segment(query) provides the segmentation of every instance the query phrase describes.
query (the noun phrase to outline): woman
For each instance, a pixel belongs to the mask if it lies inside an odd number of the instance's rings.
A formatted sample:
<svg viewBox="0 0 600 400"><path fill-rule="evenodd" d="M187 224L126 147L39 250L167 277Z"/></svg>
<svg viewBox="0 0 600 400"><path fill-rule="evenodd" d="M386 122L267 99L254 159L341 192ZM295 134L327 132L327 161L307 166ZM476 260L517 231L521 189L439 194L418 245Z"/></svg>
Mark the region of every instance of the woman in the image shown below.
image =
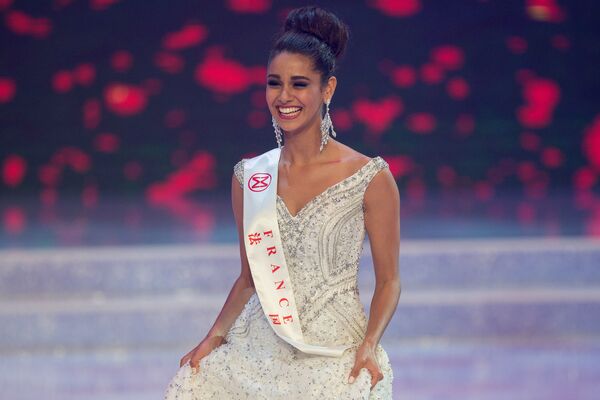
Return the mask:
<svg viewBox="0 0 600 400"><path fill-rule="evenodd" d="M254 258L248 256L255 251L247 242L248 229L244 229L248 218L251 181L249 165L262 156L241 160L235 165L232 180L232 202L240 243L241 271L216 321L204 339L181 359L179 370L168 386L164 399L392 399L392 369L387 355L379 341L395 310L400 296L400 280L398 268L399 238L399 192L387 164L381 157L369 158L330 137L335 135L329 114L329 105L336 87L335 64L344 52L349 35L347 26L330 12L318 7L303 7L291 11L270 53L267 72L266 100L272 115L278 147L267 153L274 154L273 207L279 232L297 314L281 320L266 311L266 295L260 290ZM368 232L376 277L376 284L368 322L358 294L357 275L365 232ZM299 344L278 331L285 323L297 319L301 326ZM328 354L305 350L310 347L332 351ZM279 305L289 305L288 295L279 299Z"/></svg>

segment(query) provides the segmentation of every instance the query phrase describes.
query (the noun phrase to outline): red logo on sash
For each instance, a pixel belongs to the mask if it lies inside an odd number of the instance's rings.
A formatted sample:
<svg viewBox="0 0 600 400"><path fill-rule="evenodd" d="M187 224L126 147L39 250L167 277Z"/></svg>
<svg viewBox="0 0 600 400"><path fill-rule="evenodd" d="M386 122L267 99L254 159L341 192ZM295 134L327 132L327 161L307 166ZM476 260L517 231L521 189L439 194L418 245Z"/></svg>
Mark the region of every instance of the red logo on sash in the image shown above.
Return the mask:
<svg viewBox="0 0 600 400"><path fill-rule="evenodd" d="M248 186L251 191L256 192L261 192L267 189L271 182L271 175L268 173L254 173L250 178L248 182Z"/></svg>

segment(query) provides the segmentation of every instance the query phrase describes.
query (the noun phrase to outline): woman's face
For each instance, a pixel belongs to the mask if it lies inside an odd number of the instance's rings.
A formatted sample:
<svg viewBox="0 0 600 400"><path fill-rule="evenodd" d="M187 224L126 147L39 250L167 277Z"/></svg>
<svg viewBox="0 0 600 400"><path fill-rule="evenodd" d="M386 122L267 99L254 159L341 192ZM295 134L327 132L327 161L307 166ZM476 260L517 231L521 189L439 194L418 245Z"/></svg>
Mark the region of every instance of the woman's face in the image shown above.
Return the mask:
<svg viewBox="0 0 600 400"><path fill-rule="evenodd" d="M273 58L267 69L266 100L271 113L284 133L294 133L312 129L320 130L321 114L321 108L326 99L331 99L335 88L336 78L332 76L325 88L321 88L321 74L313 69L312 62L309 57L297 53L282 52Z"/></svg>

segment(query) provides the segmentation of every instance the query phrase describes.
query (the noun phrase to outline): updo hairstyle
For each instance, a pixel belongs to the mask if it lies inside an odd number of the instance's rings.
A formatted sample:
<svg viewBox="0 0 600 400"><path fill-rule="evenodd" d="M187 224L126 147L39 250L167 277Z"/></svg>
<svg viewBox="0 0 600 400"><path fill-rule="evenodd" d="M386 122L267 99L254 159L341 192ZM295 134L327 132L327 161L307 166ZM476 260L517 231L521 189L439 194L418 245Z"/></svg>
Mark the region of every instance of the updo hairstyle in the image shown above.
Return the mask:
<svg viewBox="0 0 600 400"><path fill-rule="evenodd" d="M283 27L276 37L272 48L269 54L268 65L276 55L282 52L298 53L309 57L312 61L315 70L321 73L321 84L323 88L336 70L336 63L344 54L349 38L349 27L331 12L317 6L306 6L304 7L296 8L289 12Z"/></svg>

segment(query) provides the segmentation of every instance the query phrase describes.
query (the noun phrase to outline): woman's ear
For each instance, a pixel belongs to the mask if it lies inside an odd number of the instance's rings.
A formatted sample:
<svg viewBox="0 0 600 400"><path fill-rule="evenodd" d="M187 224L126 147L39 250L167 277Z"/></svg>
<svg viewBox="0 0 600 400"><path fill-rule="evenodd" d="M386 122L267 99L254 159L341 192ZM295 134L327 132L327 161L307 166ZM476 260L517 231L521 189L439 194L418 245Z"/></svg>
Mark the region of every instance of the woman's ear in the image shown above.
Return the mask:
<svg viewBox="0 0 600 400"><path fill-rule="evenodd" d="M323 92L324 96L323 97L323 102L324 104L327 100L327 99L331 100L335 91L335 88L337 84L337 80L335 76L333 76L328 79L326 87L325 85L325 89Z"/></svg>
<svg viewBox="0 0 600 400"><path fill-rule="evenodd" d="M326 89L326 98L328 99L332 99L335 89L337 85L337 78L334 76L333 76L329 78Z"/></svg>

